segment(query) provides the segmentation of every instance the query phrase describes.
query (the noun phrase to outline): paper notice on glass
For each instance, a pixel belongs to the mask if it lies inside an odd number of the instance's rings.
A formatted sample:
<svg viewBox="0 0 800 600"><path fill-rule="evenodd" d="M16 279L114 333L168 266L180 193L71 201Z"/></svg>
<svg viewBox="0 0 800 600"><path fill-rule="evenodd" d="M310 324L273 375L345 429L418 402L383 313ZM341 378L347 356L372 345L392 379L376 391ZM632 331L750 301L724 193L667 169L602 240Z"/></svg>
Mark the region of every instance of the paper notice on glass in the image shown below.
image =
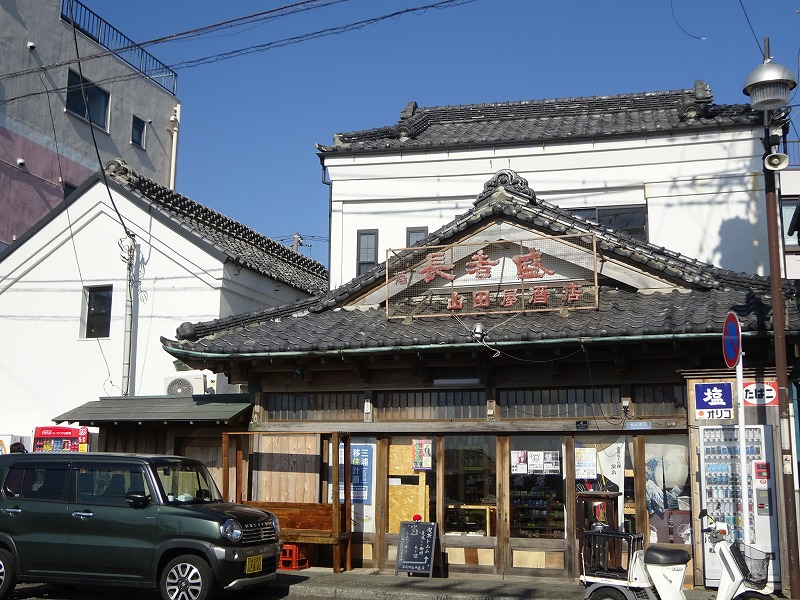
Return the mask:
<svg viewBox="0 0 800 600"><path fill-rule="evenodd" d="M587 447L585 448L575 448L575 475L576 479L585 479L594 480L597 476L597 457L595 448Z"/></svg>
<svg viewBox="0 0 800 600"><path fill-rule="evenodd" d="M412 443L412 466L413 470L432 470L432 439L414 439Z"/></svg>
<svg viewBox="0 0 800 600"><path fill-rule="evenodd" d="M560 451L543 451L543 472L546 474L558 474L561 472L560 455Z"/></svg>
<svg viewBox="0 0 800 600"><path fill-rule="evenodd" d="M544 472L544 451L528 451L528 472L532 474L538 474Z"/></svg>
<svg viewBox="0 0 800 600"><path fill-rule="evenodd" d="M529 472L528 457L528 452L524 450L520 451L511 451L511 474L526 474Z"/></svg>

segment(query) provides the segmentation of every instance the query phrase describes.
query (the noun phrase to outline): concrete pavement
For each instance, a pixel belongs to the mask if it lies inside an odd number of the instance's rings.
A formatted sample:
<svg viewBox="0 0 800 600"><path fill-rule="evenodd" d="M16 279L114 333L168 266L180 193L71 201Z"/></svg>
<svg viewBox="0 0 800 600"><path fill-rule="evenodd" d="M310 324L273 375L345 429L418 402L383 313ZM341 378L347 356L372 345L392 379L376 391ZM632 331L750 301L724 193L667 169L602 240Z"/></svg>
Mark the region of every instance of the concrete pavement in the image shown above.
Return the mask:
<svg viewBox="0 0 800 600"><path fill-rule="evenodd" d="M582 600L586 589L579 584L569 579L536 578L515 576L505 577L486 575L463 575L444 578L432 578L387 572L381 573L371 569L361 569L335 574L328 568L312 567L297 571L281 571L276 582L262 591L268 598L305 600L328 598L347 600L544 600ZM685 590L688 600L714 600L717 591L697 588L692 590Z"/></svg>

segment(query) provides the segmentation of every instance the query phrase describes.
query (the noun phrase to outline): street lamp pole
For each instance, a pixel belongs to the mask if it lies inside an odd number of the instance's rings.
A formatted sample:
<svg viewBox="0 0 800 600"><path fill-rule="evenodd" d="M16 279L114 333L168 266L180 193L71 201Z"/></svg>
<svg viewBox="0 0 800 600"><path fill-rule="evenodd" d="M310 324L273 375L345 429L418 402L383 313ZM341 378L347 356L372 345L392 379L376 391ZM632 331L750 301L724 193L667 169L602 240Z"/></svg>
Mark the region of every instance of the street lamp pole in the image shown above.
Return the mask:
<svg viewBox="0 0 800 600"><path fill-rule="evenodd" d="M784 107L789 103L789 91L797 85L789 70L771 61L769 54L769 41L767 37L764 48L764 62L749 75L744 85L744 93L751 97L751 105L756 109L763 110L765 119L763 172L765 189L770 282L772 301L772 319L779 407L779 434L781 446L783 502L775 503L782 509L786 539L784 563L788 568L789 597L795 599L800 598L800 559L798 555L798 537L794 483L794 469L795 461L790 430L790 405L785 332L785 303L782 288L780 237L775 171L777 167L769 163L772 152L770 113L772 109Z"/></svg>

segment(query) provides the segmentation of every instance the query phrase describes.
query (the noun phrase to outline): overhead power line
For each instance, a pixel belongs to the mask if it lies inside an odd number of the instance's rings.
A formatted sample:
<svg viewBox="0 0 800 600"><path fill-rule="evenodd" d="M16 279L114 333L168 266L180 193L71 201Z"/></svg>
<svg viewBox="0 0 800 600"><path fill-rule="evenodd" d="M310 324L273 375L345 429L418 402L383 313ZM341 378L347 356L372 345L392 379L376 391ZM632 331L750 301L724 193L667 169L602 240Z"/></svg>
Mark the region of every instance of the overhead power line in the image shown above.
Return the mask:
<svg viewBox="0 0 800 600"><path fill-rule="evenodd" d="M412 13L424 13L431 9L446 9L471 3L478 0L442 0L428 4L404 9L380 16L362 20L313 32L290 37L263 44L246 47L201 58L184 61L168 66L173 70L182 70L254 53L266 51L332 35L337 35L379 23L388 19L394 19ZM6 78L24 75L72 64L74 59L38 68L0 76L0 81ZM37 91L5 99L0 105L46 93L63 92L68 89L64 87L52 88L49 92ZM136 78L142 76L138 73L130 73L93 81L96 84L104 84ZM122 50L118 49L92 55L81 59L84 63L88 60L114 54ZM159 40L170 41L186 34L176 34ZM312 8L316 8L348 0L330 0L324 4ZM303 4L307 4L314 0L306 0ZM215 25L202 29L210 30ZM251 19L253 15L241 18ZM191 30L196 33L201 30ZM157 43L153 40L150 44Z"/></svg>
<svg viewBox="0 0 800 600"><path fill-rule="evenodd" d="M222 29L239 27L262 21L267 21L276 19L300 12L311 10L345 2L350 0L304 0L295 3L202 27L141 42L102 51L79 58L73 58L42 66L1 75L0 81L27 75L45 70L49 70L74 64L79 60L84 62L113 55L133 49L149 47L157 44L183 40L187 38L195 38L214 33Z"/></svg>

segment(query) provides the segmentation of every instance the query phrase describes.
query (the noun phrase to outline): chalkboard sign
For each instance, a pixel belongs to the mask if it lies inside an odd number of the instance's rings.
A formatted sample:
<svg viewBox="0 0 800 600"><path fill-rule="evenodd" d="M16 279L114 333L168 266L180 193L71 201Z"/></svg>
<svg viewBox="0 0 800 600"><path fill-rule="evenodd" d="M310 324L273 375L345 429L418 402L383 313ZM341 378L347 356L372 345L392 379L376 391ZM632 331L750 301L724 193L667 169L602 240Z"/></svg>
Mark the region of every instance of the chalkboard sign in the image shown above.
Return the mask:
<svg viewBox="0 0 800 600"><path fill-rule="evenodd" d="M400 528L395 573L401 572L416 573L427 573L429 577L432 577L434 554L437 535L437 523L417 521L418 522L400 522Z"/></svg>

